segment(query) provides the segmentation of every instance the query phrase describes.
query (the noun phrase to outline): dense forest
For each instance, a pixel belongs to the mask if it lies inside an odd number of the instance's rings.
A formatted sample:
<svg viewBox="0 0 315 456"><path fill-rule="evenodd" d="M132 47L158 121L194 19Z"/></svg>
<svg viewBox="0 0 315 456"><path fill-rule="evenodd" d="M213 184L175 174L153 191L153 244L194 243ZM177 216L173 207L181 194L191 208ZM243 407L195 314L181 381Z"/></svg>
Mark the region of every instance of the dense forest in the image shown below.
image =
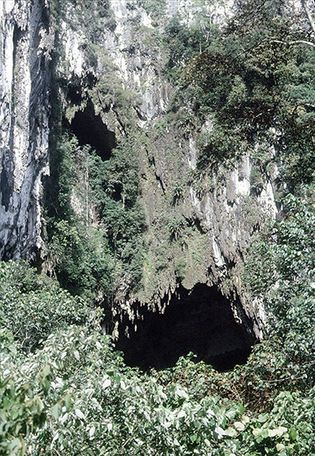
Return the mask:
<svg viewBox="0 0 315 456"><path fill-rule="evenodd" d="M315 336L315 153L315 16L312 0L296 2L294 15L286 0L237 0L229 17L222 23L203 17L187 25L175 15L164 23L161 1L134 1L147 10L154 21L164 26L150 36L141 35L157 53L163 52L162 76L172 88L165 115L145 131L137 128L130 112L138 104L134 94L122 89L112 76L110 64L102 54L107 79L90 82L70 86L56 70L53 80L52 132L50 138L51 179L45 195L45 222L46 252L43 260L4 258L0 265L0 456L29 455L33 456L122 455L315 456ZM106 328L119 312L120 301L116 299L124 284L129 296L149 302L149 287L155 288L170 275L171 262L177 285L185 282L189 273L188 254L194 247L206 235L193 216L183 217L187 188L193 185L202 193L216 184L212 178L220 169L231 170L245 154L249 156L253 166L250 177L250 197L258 199L269 171L276 169L278 215L258 222L250 210L246 218L254 217L250 241L244 250L244 264L240 270L243 294L262 304L265 314L263 335L252 343L249 356L232 369L219 369L192 351L180 357L174 365L162 369L152 363L144 368L133 367ZM195 169L190 173L179 170L169 186L164 185L162 172L156 179L167 204L148 229L148 211L142 189L141 147L153 162L149 147L162 148L174 130L183 141L196 133L198 150ZM73 0L61 3L53 0L50 7L54 27L62 29L61 23L67 3L78 10L89 43L84 49L92 65L101 51L97 45L98 28L114 28L109 2ZM87 142L81 126L95 114L96 98L99 104L119 113L123 134L115 137L108 127L102 140L108 145L106 157L99 140L97 127ZM163 248L149 239L154 229L163 241ZM77 192L80 211L74 209L73 188ZM89 21L89 8L97 12L98 21ZM89 175L88 194L84 190L86 169ZM221 291L235 278L228 274ZM76 99L81 97L85 108L76 108ZM202 128L210 120L211 128Z"/></svg>

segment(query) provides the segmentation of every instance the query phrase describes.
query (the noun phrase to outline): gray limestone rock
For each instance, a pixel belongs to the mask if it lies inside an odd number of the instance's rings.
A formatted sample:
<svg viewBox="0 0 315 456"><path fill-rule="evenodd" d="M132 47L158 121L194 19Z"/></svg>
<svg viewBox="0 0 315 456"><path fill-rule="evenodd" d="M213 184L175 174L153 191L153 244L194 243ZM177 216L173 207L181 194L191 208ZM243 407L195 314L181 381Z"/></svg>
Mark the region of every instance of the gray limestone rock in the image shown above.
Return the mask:
<svg viewBox="0 0 315 456"><path fill-rule="evenodd" d="M33 258L42 246L41 226L42 208L42 178L49 173L48 164L49 121L50 105L49 96L51 76L51 53L54 43L54 36L49 27L49 10L41 0L32 2L22 0L18 1L5 0L0 3L0 21L1 25L0 42L0 192L0 257L5 258Z"/></svg>

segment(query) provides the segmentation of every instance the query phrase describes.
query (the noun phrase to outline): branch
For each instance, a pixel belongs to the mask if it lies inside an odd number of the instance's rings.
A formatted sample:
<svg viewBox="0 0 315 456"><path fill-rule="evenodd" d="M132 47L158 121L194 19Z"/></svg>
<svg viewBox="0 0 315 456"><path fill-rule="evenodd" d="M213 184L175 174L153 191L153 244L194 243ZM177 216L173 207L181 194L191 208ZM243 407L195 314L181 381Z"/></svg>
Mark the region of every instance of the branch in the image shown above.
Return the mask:
<svg viewBox="0 0 315 456"><path fill-rule="evenodd" d="M306 14L310 25L314 34L315 34L315 23L311 13L309 9L307 4L307 0L301 0L301 3L304 10Z"/></svg>
<svg viewBox="0 0 315 456"><path fill-rule="evenodd" d="M271 42L276 43L288 45L297 45L302 44L310 46L315 48L315 43L303 40L298 40L286 42L287 41L275 40L271 40Z"/></svg>

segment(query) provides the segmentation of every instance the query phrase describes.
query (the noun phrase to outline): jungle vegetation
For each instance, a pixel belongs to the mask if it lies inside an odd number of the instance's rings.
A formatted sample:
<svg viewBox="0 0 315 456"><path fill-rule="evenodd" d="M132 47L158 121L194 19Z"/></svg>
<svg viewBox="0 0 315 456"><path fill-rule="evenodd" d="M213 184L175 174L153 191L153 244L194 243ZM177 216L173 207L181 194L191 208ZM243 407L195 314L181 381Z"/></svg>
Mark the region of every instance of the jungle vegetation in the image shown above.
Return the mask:
<svg viewBox="0 0 315 456"><path fill-rule="evenodd" d="M164 72L177 89L170 108L171 116L183 105L191 107L193 114L201 123L209 116L213 117L214 130L201 142L197 171L201 173L221 162L232 161L258 143L273 147L283 186L279 198L281 217L257 234L248 252L243 280L252 296L264 303L268 317L264 340L254 348L246 364L226 373L220 373L204 363L195 363L193 354L179 360L175 367L161 371L142 372L126 366L120 353L114 350L112 340L101 331L102 312L97 305L110 298L117 274L127 274L131 284L139 283L143 250L142 235L145 225L138 185L138 170L134 155L138 141L131 135L126 143L117 145L109 161L102 161L93 150L82 149L68 131L61 135L58 145L59 168L56 177L56 196L54 210L47 215L51 254L55 260L57 279L42 275L23 261L0 262L0 456L29 455L33 456L122 455L304 456L315 454L314 326L315 322L315 231L314 176L315 74L314 31L303 9L299 21L287 14L285 0L245 0L237 2L236 14L223 28L212 25L189 28L173 18L162 37L169 57ZM83 163L88 163L91 180L91 191L105 230L89 229L71 210L71 186L76 185L72 169L76 154L83 154ZM270 158L264 146L253 158L261 168ZM180 186L173 200L181 198ZM177 237L174 228L170 236Z"/></svg>

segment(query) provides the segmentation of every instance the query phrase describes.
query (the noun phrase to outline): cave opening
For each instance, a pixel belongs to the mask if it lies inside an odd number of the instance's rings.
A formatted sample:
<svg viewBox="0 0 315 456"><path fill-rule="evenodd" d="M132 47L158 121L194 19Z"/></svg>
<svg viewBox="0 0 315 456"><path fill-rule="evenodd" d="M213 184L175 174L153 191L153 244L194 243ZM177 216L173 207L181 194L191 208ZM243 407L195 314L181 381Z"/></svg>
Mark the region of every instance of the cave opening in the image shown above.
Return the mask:
<svg viewBox="0 0 315 456"><path fill-rule="evenodd" d="M90 145L103 160L107 160L110 158L112 151L116 146L116 138L115 133L109 130L103 121L100 115L96 115L93 103L90 100L84 110L77 111L73 119L67 126L72 133L77 137L80 146Z"/></svg>
<svg viewBox="0 0 315 456"><path fill-rule="evenodd" d="M146 307L138 305L137 311L139 316L134 324L130 325L127 319L122 321L120 335L116 343L116 348L122 351L127 365L139 368L146 371L153 367L158 370L174 366L180 357L192 352L195 356L196 361L202 361L213 366L217 371L227 371L232 369L238 364L245 364L253 346L256 341L253 335L251 321L244 314L241 325L236 321L231 307L231 302L214 286L210 287L204 284L197 284L190 292L180 285L176 294L172 297L163 314L149 311ZM128 337L122 329L129 327Z"/></svg>

